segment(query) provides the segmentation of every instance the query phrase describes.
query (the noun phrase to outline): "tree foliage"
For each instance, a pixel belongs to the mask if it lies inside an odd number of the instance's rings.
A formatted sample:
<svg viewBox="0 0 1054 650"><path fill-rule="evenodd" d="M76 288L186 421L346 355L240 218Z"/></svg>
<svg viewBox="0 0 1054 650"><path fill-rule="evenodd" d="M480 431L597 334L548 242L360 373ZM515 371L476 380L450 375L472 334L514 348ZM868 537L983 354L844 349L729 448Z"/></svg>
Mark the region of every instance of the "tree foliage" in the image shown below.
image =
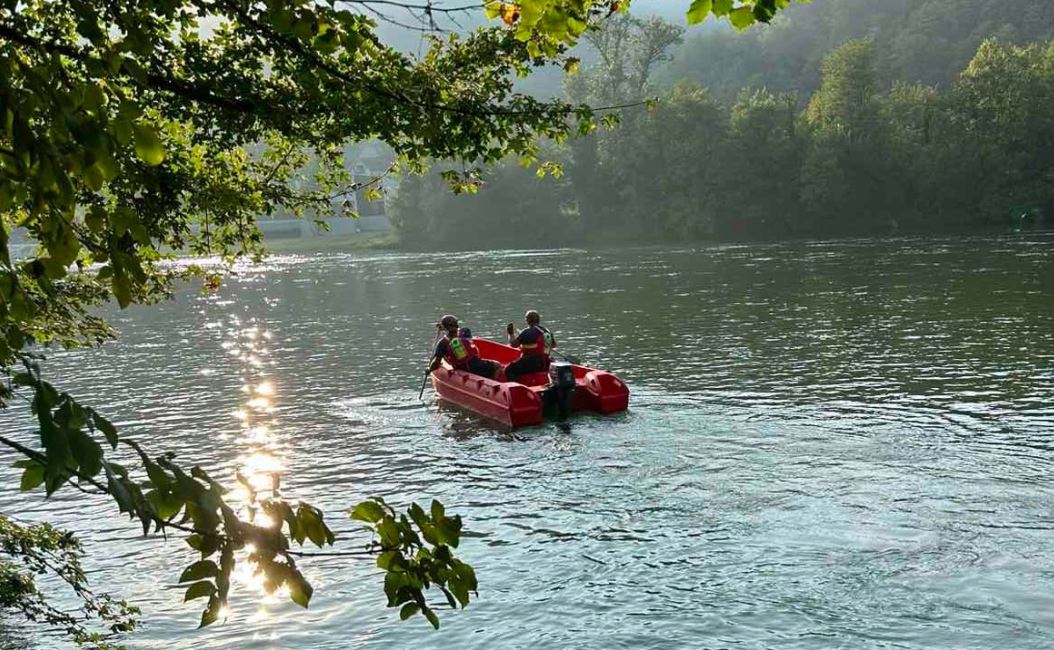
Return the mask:
<svg viewBox="0 0 1054 650"><path fill-rule="evenodd" d="M76 642L103 650L112 647L108 640L115 635L132 629L137 621L139 610L123 601L117 601L104 594L97 594L90 590L80 560L83 554L80 544L72 534L60 531L47 524L26 525L0 514L0 608L16 611L27 620L62 630ZM42 576L57 580L81 603L77 609L71 610L56 606L37 585L37 579Z"/></svg>

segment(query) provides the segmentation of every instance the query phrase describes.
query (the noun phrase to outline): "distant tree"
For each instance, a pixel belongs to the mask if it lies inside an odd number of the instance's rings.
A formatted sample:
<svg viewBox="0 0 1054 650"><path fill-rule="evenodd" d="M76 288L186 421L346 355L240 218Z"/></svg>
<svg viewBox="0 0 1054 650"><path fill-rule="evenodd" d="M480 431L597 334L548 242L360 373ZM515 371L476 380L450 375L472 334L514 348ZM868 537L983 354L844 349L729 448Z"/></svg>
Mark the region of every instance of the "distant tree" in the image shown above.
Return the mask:
<svg viewBox="0 0 1054 650"><path fill-rule="evenodd" d="M536 248L575 244L581 239L580 224L573 210L569 185L559 166L552 163L566 158L566 153L543 149L543 155L550 164L537 170L526 167L512 158L487 167L479 174L479 192L451 193L445 180L435 171L403 178L390 204L394 224L400 234L400 242L410 250L458 250L500 248Z"/></svg>
<svg viewBox="0 0 1054 650"><path fill-rule="evenodd" d="M882 120L879 89L874 64L874 47L871 41L849 41L831 53L824 59L822 84L811 99L805 112L805 119L813 133L812 144L805 157L802 175L802 194L805 210L810 214L813 225L825 232L840 234L880 231L884 225L893 227L892 221L905 201L902 188L889 182L896 172L895 162L888 156L886 123Z"/></svg>
<svg viewBox="0 0 1054 650"><path fill-rule="evenodd" d="M596 211L609 215L601 227L608 229L591 234L602 237L620 234L637 240L696 239L712 236L726 193L722 190L726 177L721 156L727 135L727 119L720 107L701 87L688 83L676 86L655 109L634 124L632 129L618 129L602 150L602 168L616 186L602 201Z"/></svg>
<svg viewBox="0 0 1054 650"><path fill-rule="evenodd" d="M825 132L840 134L850 142L865 141L874 135L878 121L878 102L879 90L874 61L874 46L871 41L860 40L849 42L830 53L823 61L823 80L821 86L809 102L805 117L811 126Z"/></svg>
<svg viewBox="0 0 1054 650"><path fill-rule="evenodd" d="M803 226L796 220L800 212L800 172L806 139L799 125L796 95L790 94L775 94L763 89L741 92L730 114L730 142L722 161L731 180L726 192L736 199L723 201L727 211L722 216L719 234L729 237L753 237L772 238L797 234ZM765 191L755 191L763 186Z"/></svg>
<svg viewBox="0 0 1054 650"><path fill-rule="evenodd" d="M652 75L658 64L668 59L668 50L681 41L684 29L657 18L641 19L627 15L612 17L599 28L586 33L585 38L597 54L597 63L571 77L566 84L566 94L570 100L601 105L642 102L652 90ZM606 133L588 132L572 141L568 177L577 193L577 208L585 234L602 236L613 231L621 231L630 223L637 223L636 219L623 211L614 216L608 208L611 198L628 191L616 160L622 153L622 144L628 138L639 141L635 135L642 127L641 121L647 119L643 106L638 106L622 114L623 128Z"/></svg>
<svg viewBox="0 0 1054 650"><path fill-rule="evenodd" d="M944 101L936 88L919 84L896 83L881 103L882 118L888 129L888 138L883 144L891 164L886 181L888 186L896 188L903 198L903 204L895 217L896 226L919 230L935 230L943 228L954 228L956 221L962 219L963 214L950 209L951 205L936 199L942 192L940 185L948 180L944 164L939 161L939 140L945 131Z"/></svg>
<svg viewBox="0 0 1054 650"><path fill-rule="evenodd" d="M1003 217L1010 206L1049 203L1054 197L1054 117L1050 108L1054 103L1054 42L1045 46L1014 47L990 39L982 44L952 92L949 101L951 123L947 136L954 138L957 158L970 160L970 170L963 170L955 186L989 217Z"/></svg>

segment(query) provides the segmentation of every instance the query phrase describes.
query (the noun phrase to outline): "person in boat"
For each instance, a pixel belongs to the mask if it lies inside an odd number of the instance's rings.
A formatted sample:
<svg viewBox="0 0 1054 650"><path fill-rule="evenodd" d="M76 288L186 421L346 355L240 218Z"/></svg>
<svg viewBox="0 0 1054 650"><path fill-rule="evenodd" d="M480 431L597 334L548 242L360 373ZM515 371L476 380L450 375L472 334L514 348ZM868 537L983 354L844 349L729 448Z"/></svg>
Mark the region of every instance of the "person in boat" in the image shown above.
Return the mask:
<svg viewBox="0 0 1054 650"><path fill-rule="evenodd" d="M452 315L445 315L437 325L445 334L437 341L429 371L434 371L445 360L451 367L488 378L493 378L497 373L498 368L497 363L480 358L478 350L472 340L470 331L466 328L461 328L456 317Z"/></svg>
<svg viewBox="0 0 1054 650"><path fill-rule="evenodd" d="M540 324L540 314L534 310L530 310L525 313L526 328L517 332L513 323L507 324L508 341L509 345L521 349L521 357L505 367L505 376L510 381L516 381L520 377L530 373L547 371L549 367L551 351L556 347L556 339L549 330Z"/></svg>

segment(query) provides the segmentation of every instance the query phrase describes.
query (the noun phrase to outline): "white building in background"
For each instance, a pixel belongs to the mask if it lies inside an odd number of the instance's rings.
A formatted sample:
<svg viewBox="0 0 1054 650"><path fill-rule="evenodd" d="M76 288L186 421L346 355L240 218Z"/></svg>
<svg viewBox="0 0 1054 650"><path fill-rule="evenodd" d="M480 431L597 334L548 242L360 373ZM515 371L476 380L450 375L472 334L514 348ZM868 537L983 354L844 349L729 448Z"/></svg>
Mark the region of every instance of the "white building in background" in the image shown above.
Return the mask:
<svg viewBox="0 0 1054 650"><path fill-rule="evenodd" d="M392 225L387 213L387 202L391 183L383 171L375 171L362 162L356 162L350 165L353 183L368 183L372 180L380 179L371 186L381 190L381 198L367 201L368 188L364 188L334 200L329 215L306 215L301 218L290 215L274 215L258 218L257 223L262 234L268 238L322 237L373 232L383 232L392 230ZM358 215L357 219L345 215L346 209ZM317 221L321 221L328 226L328 230L318 225Z"/></svg>

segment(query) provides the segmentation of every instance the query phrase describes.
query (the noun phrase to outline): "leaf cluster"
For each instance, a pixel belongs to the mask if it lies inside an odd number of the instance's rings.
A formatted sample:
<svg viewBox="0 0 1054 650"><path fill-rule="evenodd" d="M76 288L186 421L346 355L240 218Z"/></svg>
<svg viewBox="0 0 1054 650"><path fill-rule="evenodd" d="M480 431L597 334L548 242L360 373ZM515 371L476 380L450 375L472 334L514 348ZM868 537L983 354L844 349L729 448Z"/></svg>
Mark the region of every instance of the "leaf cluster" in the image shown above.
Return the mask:
<svg viewBox="0 0 1054 650"><path fill-rule="evenodd" d="M379 553L375 564L386 573L384 587L389 607L400 607L400 618L404 620L420 613L438 630L439 626L438 616L426 600L425 591L432 587L439 588L451 608L466 607L478 587L475 573L471 566L455 557L452 550L458 547L462 528L461 516L447 516L444 506L434 499L428 512L415 503L410 506L405 513L399 513L380 497L373 497L355 506L350 518L366 523L376 536L370 550Z"/></svg>
<svg viewBox="0 0 1054 650"><path fill-rule="evenodd" d="M88 586L86 577L80 563L83 551L78 540L70 533L61 531L48 524L24 524L0 514L0 608L16 611L27 620L63 630L72 641L102 650L114 647L108 640L114 635L132 630L137 625L139 610L125 601L115 600L108 595L94 593ZM80 604L74 611L55 606L36 585L39 576L53 578L70 590Z"/></svg>

